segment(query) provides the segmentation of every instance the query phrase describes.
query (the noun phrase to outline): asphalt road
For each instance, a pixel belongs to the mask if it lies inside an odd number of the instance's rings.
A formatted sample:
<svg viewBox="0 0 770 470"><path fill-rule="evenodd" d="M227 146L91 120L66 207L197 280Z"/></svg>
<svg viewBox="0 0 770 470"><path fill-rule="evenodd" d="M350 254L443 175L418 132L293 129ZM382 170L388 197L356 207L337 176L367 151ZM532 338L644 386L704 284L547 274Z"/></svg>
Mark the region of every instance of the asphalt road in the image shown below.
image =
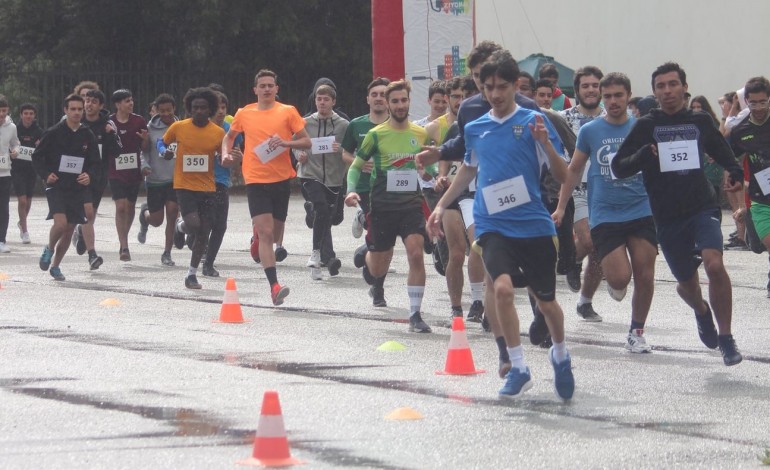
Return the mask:
<svg viewBox="0 0 770 470"><path fill-rule="evenodd" d="M190 251L174 250L175 268L161 266L162 230L151 228L146 245L135 243L138 220L130 234L132 262L119 262L112 201L104 200L97 223L97 248L106 263L97 271L89 271L86 260L70 250L61 267L68 280L59 283L37 267L49 226L44 199L34 199L31 221L32 245L21 245L15 225L15 200L11 204L10 253L0 257L0 469L74 468L105 469L138 468L234 469L236 460L250 457L264 390L278 390L292 455L308 462L306 468L760 468L757 456L770 447L770 299L766 298L768 257L747 252L726 252L725 261L734 286L734 334L745 359L738 367L725 367L718 352L705 349L697 338L693 314L676 295L674 280L660 256L656 265L656 291L645 335L655 351L648 355L632 355L622 348L630 317L630 295L620 303L612 301L602 285L593 302L604 323L583 323L573 311L577 298L559 276L557 298L563 306L577 386L574 399L566 404L554 397L547 353L524 338L525 357L532 370L534 387L517 402L498 399L497 352L491 337L473 323L466 327L477 367L489 372L469 377L435 375L444 365L449 337L446 285L427 260L428 286L423 309L435 333L424 335L407 333L406 260L400 246L385 287L389 308L374 309L359 271L352 267L352 254L359 241L350 236L350 215L333 231L343 269L338 277L312 282L305 264L310 253L310 232L305 226L301 198L293 195L285 243L290 256L278 266L279 279L293 290L282 307L272 306L264 273L249 257L250 222L244 197L231 200L229 227L217 264L222 278L199 278L205 289L194 292L183 287ZM219 315L226 276L235 278L247 324L212 324ZM393 421L384 417L399 407L409 407L424 416L421 420ZM515 299L525 330L532 317L525 294ZM393 340L406 346L403 351L377 351L378 345ZM725 216L724 234L734 229Z"/></svg>

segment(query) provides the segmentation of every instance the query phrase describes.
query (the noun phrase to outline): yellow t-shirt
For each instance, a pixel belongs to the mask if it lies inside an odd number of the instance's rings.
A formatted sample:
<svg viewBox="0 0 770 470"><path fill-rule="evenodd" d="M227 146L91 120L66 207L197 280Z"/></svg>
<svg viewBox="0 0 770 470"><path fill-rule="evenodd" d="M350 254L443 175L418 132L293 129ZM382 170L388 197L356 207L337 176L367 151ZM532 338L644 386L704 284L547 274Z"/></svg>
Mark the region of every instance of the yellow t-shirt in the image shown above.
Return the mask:
<svg viewBox="0 0 770 470"><path fill-rule="evenodd" d="M231 124L231 130L244 133L245 139L245 147L242 168L244 179L247 184L260 183L270 183L282 181L295 177L296 173L291 162L290 152L288 148L266 163L262 162L255 151L257 147L275 135L285 140L291 140L294 134L304 129L305 121L293 106L275 102L274 106L266 110L259 110L257 104L252 104L238 110Z"/></svg>
<svg viewBox="0 0 770 470"><path fill-rule="evenodd" d="M186 119L173 123L164 134L163 141L167 146L175 142L177 143L176 156L173 184L174 189L183 189L204 192L212 192L216 191L214 175L214 159L221 146L225 134L223 129L217 125L209 121L205 127L199 127L192 123L192 119Z"/></svg>

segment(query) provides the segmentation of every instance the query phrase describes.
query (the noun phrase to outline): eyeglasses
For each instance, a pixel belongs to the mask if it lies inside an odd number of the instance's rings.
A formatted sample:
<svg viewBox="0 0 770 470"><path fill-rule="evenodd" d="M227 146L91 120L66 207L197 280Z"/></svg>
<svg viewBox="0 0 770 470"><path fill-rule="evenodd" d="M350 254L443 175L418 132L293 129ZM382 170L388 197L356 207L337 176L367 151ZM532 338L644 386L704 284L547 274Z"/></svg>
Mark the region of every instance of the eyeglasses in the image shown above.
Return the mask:
<svg viewBox="0 0 770 470"><path fill-rule="evenodd" d="M765 100L749 101L747 103L749 108L752 109L759 109L766 108L770 102L770 100L766 99Z"/></svg>

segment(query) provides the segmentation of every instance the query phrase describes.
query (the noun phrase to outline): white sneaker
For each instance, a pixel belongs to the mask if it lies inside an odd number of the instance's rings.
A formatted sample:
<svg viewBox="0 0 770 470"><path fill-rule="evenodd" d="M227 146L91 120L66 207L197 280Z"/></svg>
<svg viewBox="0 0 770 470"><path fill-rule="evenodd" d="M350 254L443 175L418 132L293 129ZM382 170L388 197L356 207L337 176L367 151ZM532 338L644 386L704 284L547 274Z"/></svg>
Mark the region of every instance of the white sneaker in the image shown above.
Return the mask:
<svg viewBox="0 0 770 470"><path fill-rule="evenodd" d="M0 242L0 253L10 253L11 251L7 244L3 242Z"/></svg>
<svg viewBox="0 0 770 470"><path fill-rule="evenodd" d="M306 267L316 268L320 268L321 266L321 259L320 250L313 250L312 254L311 255L306 264Z"/></svg>
<svg viewBox="0 0 770 470"><path fill-rule="evenodd" d="M362 209L358 208L352 222L352 235L357 239L361 237L363 233L363 224L364 214Z"/></svg>
<svg viewBox="0 0 770 470"><path fill-rule="evenodd" d="M609 294L612 299L619 302L623 300L626 295L627 291L627 287L626 287L621 290L617 290L612 288L608 282L607 284L607 289Z"/></svg>
<svg viewBox="0 0 770 470"><path fill-rule="evenodd" d="M31 242L30 236L28 232L23 232L21 235L21 240L23 244L30 244Z"/></svg>
<svg viewBox="0 0 770 470"><path fill-rule="evenodd" d="M314 280L323 280L323 278L322 271L320 267L311 267L310 269L311 279Z"/></svg>
<svg viewBox="0 0 770 470"><path fill-rule="evenodd" d="M644 331L643 329L635 329L628 333L625 348L633 353L652 353L651 347L647 344L646 340L643 335Z"/></svg>

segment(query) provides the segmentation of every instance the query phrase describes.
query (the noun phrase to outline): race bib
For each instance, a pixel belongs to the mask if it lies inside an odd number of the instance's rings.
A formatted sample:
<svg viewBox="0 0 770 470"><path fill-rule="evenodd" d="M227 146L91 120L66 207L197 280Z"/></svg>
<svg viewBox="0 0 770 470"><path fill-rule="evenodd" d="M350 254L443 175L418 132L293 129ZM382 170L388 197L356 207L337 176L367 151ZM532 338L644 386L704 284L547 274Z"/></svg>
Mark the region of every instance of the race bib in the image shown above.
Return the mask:
<svg viewBox="0 0 770 470"><path fill-rule="evenodd" d="M81 157L62 155L60 161L59 172L65 173L78 174L78 175L82 173L84 163L85 159Z"/></svg>
<svg viewBox="0 0 770 470"><path fill-rule="evenodd" d="M209 168L209 155L203 154L205 155L185 155L183 159L183 172L208 172Z"/></svg>
<svg viewBox="0 0 770 470"><path fill-rule="evenodd" d="M770 195L770 168L767 168L759 172L755 173L755 178L761 190L764 195Z"/></svg>
<svg viewBox="0 0 770 470"><path fill-rule="evenodd" d="M174 142L167 146L167 150L172 152L174 155L174 159L176 156L177 144L178 143Z"/></svg>
<svg viewBox="0 0 770 470"><path fill-rule="evenodd" d="M389 192L413 192L417 190L418 180L418 175L416 170L389 170L387 173L387 185L386 190Z"/></svg>
<svg viewBox="0 0 770 470"><path fill-rule="evenodd" d="M286 149L282 146L278 146L271 150L269 148L269 139L260 144L253 149L255 153L263 164L266 164L275 158L282 153Z"/></svg>
<svg viewBox="0 0 770 470"><path fill-rule="evenodd" d="M11 168L11 166L10 155L0 155L0 170L7 170Z"/></svg>
<svg viewBox="0 0 770 470"><path fill-rule="evenodd" d="M459 169L459 162L452 162L448 171L447 176L448 180L451 182L453 181Z"/></svg>
<svg viewBox="0 0 770 470"><path fill-rule="evenodd" d="M691 170L700 168L700 157L696 140L687 140L685 141L675 141L658 143L658 152L661 172L667 172Z"/></svg>
<svg viewBox="0 0 770 470"><path fill-rule="evenodd" d="M35 148L22 146L18 148L18 152L17 159L22 160L28 161L32 161L32 155L34 151L34 149Z"/></svg>
<svg viewBox="0 0 770 470"><path fill-rule="evenodd" d="M316 155L320 154L333 152L333 143L336 141L334 136L311 138L311 152Z"/></svg>
<svg viewBox="0 0 770 470"><path fill-rule="evenodd" d="M115 159L115 164L116 170L120 171L127 170L134 170L138 169L138 158L137 153L127 153L118 155Z"/></svg>
<svg viewBox="0 0 770 470"><path fill-rule="evenodd" d="M487 210L489 215L504 211L523 204L530 202L529 194L523 176L519 176L505 180L483 188L482 192Z"/></svg>

